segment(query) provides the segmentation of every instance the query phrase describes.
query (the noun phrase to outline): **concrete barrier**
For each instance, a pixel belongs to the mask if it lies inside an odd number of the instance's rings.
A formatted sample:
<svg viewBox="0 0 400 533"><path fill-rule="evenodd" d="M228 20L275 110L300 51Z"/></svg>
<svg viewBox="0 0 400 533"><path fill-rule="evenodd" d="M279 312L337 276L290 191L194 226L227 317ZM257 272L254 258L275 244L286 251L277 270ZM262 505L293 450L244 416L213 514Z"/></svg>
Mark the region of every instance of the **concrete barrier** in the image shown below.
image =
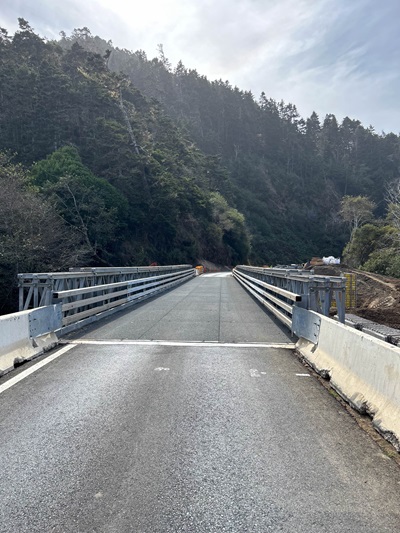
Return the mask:
<svg viewBox="0 0 400 533"><path fill-rule="evenodd" d="M54 305L46 307L0 316L0 376L8 372L13 369L15 365L31 359L56 346L59 341L55 332L58 327L61 327L61 305Z"/></svg>
<svg viewBox="0 0 400 533"><path fill-rule="evenodd" d="M308 311L310 318L320 320L320 327L318 339L314 342L301 337L295 347L320 374L330 378L330 383L335 390L360 412L369 414L372 418L375 428L400 451L400 348L384 342L369 335L339 323L329 318Z"/></svg>

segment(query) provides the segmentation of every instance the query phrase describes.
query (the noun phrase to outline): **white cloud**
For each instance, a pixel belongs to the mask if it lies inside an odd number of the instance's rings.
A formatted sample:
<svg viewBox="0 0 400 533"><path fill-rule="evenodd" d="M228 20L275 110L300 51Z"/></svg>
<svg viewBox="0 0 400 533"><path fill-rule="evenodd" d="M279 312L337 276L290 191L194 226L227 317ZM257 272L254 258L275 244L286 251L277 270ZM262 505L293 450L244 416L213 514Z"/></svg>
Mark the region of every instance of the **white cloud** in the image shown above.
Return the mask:
<svg viewBox="0 0 400 533"><path fill-rule="evenodd" d="M378 5L375 0L239 0L104 0L65 0L58 2L51 0L17 0L12 4L7 2L0 14L0 25L15 31L17 16L25 17L40 34L55 38L61 29L69 33L73 28L85 26L105 39L111 39L116 46L133 50L144 49L150 58L157 54L157 44L162 43L166 55L174 66L180 59L189 68L193 68L210 79L221 78L245 90L252 90L257 97L263 90L269 96L295 103L302 114L308 115L314 108L323 118L326 113L333 113L340 117L347 115L375 125L377 130L400 131L400 114L397 110L397 95L400 89L398 33L397 24L400 14L400 3L396 0L388 0Z"/></svg>

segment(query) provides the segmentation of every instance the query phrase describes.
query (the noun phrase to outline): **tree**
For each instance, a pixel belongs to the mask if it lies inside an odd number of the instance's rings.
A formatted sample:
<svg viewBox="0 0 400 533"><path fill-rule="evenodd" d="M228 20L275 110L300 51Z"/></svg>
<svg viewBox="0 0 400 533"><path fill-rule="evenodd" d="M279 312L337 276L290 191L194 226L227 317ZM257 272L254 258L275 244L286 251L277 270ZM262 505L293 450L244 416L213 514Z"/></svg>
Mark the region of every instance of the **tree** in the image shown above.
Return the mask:
<svg viewBox="0 0 400 533"><path fill-rule="evenodd" d="M4 312L16 311L13 294L16 288L17 272L53 271L79 265L85 263L87 259L87 250L81 245L79 235L75 229L67 226L57 212L53 204L42 196L30 186L30 178L28 173L22 166L11 163L8 154L0 153L0 199L1 205L0 218L0 309Z"/></svg>
<svg viewBox="0 0 400 533"><path fill-rule="evenodd" d="M388 204L387 211L387 218L389 222L393 225L396 230L397 234L398 244L400 244L400 178L393 181L387 185L386 190L386 199Z"/></svg>
<svg viewBox="0 0 400 533"><path fill-rule="evenodd" d="M321 132L321 128L319 118L316 112L314 110L310 117L306 121L306 128L305 133L307 142L309 147L312 154L316 153L318 146L319 139Z"/></svg>
<svg viewBox="0 0 400 533"><path fill-rule="evenodd" d="M343 251L343 258L345 263L353 267L358 268L367 262L372 253L392 246L394 228L387 226L379 226L367 223L362 226L354 230L353 238L346 246Z"/></svg>
<svg viewBox="0 0 400 533"><path fill-rule="evenodd" d="M163 44L158 44L157 46L157 50L159 54L159 59L160 61L167 71L170 71L171 69L171 64L167 57L165 55L164 51Z"/></svg>
<svg viewBox="0 0 400 533"><path fill-rule="evenodd" d="M60 216L65 222L81 235L81 242L96 261L107 264L108 251L111 245L117 241L120 231L124 224L128 206L125 197L105 180L94 176L87 167L83 165L76 149L69 146L58 150L43 160L35 164L32 169L33 182L45 196L53 201Z"/></svg>
<svg viewBox="0 0 400 533"><path fill-rule="evenodd" d="M371 272L375 272L379 274L400 278L400 259L398 249L391 247L393 248L388 248L376 250L372 252L368 259L362 268L367 271Z"/></svg>
<svg viewBox="0 0 400 533"><path fill-rule="evenodd" d="M245 220L243 215L229 205L225 199L221 194L215 192L211 194L212 216L221 240L221 244L227 244L229 252L226 257L225 262L230 265L247 262L250 247L248 237L245 226Z"/></svg>
<svg viewBox="0 0 400 533"><path fill-rule="evenodd" d="M373 218L373 213L375 205L368 197L362 196L344 196L341 202L340 214L344 222L348 224L350 228L350 243L354 236L354 232L363 224L369 221Z"/></svg>

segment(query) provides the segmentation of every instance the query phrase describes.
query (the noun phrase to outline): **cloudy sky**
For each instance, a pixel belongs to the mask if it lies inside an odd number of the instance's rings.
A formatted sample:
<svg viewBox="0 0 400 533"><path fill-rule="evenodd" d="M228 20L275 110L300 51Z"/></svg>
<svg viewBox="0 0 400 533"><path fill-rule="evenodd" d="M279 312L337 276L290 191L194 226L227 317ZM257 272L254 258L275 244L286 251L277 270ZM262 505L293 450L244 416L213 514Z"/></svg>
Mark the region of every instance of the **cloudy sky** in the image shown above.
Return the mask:
<svg viewBox="0 0 400 533"><path fill-rule="evenodd" d="M327 113L334 113L340 121L345 116L358 119L366 126L373 125L377 132L400 132L400 0L99 0L0 0L0 25L12 33L17 29L17 17L24 17L37 33L48 38L57 38L61 29L68 34L75 28L88 27L92 34L112 41L115 46L132 50L143 49L150 59L157 55L157 44L163 44L165 53L174 67L180 59L187 68L193 68L210 79L228 80L242 89L252 91L257 98L262 91L275 99L295 103L302 117L309 116L314 109L322 120Z"/></svg>

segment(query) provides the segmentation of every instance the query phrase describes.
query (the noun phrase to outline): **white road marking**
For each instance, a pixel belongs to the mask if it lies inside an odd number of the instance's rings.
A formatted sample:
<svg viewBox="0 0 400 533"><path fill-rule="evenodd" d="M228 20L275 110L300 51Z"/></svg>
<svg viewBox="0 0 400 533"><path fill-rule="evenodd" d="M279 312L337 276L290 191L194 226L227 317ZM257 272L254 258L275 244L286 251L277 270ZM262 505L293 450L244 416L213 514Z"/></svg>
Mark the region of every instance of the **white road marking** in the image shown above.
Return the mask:
<svg viewBox="0 0 400 533"><path fill-rule="evenodd" d="M296 373L296 376L303 377L311 377L310 374L304 373Z"/></svg>
<svg viewBox="0 0 400 533"><path fill-rule="evenodd" d="M75 347L75 344L70 344L65 346L50 356L36 364L12 378L2 385L0 385L0 394L13 386L24 379L38 370L56 359L70 350Z"/></svg>
<svg viewBox="0 0 400 533"><path fill-rule="evenodd" d="M267 374L267 372L261 371L260 374L265 375Z"/></svg>
<svg viewBox="0 0 400 533"><path fill-rule="evenodd" d="M77 345L79 344L86 345L124 345L159 346L167 346L208 347L218 347L241 348L266 348L287 349L294 350L296 345L293 343L221 343L217 341L204 341L200 342L196 341L175 341L153 340L105 340L83 339L74 339L73 343Z"/></svg>
<svg viewBox="0 0 400 533"><path fill-rule="evenodd" d="M163 367L157 367L153 370L156 371L169 371L170 369L171 368Z"/></svg>
<svg viewBox="0 0 400 533"><path fill-rule="evenodd" d="M258 370L256 369L250 369L249 371L250 377L261 377L261 376Z"/></svg>

